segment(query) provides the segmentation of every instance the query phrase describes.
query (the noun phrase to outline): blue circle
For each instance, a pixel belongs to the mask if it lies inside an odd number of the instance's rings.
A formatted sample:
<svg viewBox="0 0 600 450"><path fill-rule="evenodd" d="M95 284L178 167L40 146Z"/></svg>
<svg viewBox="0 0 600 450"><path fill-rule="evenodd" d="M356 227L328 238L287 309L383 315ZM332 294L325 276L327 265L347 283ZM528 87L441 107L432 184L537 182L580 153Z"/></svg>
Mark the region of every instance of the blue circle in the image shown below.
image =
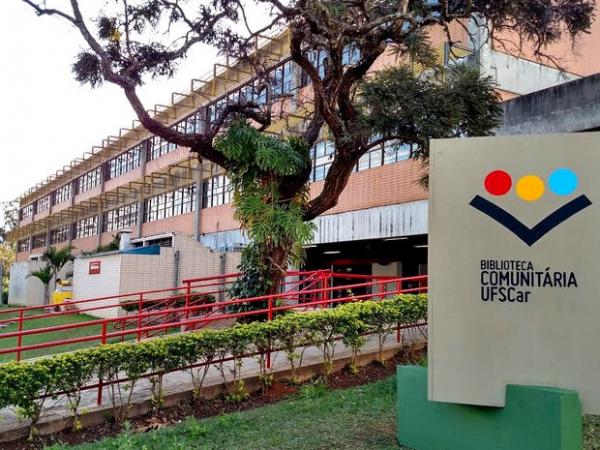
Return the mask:
<svg viewBox="0 0 600 450"><path fill-rule="evenodd" d="M578 178L575 172L568 168L561 168L556 170L550 175L549 182L550 191L557 195L564 196L572 194L578 188Z"/></svg>

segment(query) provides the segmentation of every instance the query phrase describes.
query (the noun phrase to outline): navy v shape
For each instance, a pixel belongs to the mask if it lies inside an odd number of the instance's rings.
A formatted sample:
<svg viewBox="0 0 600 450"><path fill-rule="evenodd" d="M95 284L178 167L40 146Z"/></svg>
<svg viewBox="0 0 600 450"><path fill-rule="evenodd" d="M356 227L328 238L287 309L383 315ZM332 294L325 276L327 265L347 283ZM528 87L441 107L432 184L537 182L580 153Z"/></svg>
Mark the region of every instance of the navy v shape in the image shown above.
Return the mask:
<svg viewBox="0 0 600 450"><path fill-rule="evenodd" d="M559 208L541 221L531 229L505 210L477 194L469 204L476 209L492 218L514 233L518 237L530 247L553 229L574 215L591 205L592 203L585 194L580 196Z"/></svg>

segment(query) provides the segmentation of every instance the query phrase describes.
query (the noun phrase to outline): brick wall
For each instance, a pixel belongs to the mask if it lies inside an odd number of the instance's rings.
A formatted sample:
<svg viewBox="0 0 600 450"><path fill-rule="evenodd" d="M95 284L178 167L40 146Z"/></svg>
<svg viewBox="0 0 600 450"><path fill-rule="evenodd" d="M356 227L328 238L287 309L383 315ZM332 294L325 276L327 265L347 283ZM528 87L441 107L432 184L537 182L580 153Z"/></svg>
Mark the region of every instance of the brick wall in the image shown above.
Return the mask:
<svg viewBox="0 0 600 450"><path fill-rule="evenodd" d="M145 223L142 226L142 236L148 236L168 232L175 232L187 234L193 234L193 220L194 212L184 214L157 221Z"/></svg>
<svg viewBox="0 0 600 450"><path fill-rule="evenodd" d="M387 165L376 168L366 170L353 174L347 186L341 195L337 206L327 211L325 215L408 202L426 199L428 194L418 182L423 172L421 162L413 160L408 160L399 163ZM322 190L324 182L318 182L311 185L311 197L315 197Z"/></svg>
<svg viewBox="0 0 600 450"><path fill-rule="evenodd" d="M340 197L338 205L325 213L325 215L408 202L427 199L427 192L418 182L424 172L421 162L413 160L408 160L397 163L366 170L352 174L349 183ZM239 223L233 219L233 212L230 204L222 206L204 209L201 213L201 233L209 233L239 228ZM324 182L312 183L310 190L312 199L321 192Z"/></svg>
<svg viewBox="0 0 600 450"><path fill-rule="evenodd" d="M98 235L94 235L87 237L73 240L72 245L74 248L74 254L78 254L84 251L88 251L95 250L98 245Z"/></svg>

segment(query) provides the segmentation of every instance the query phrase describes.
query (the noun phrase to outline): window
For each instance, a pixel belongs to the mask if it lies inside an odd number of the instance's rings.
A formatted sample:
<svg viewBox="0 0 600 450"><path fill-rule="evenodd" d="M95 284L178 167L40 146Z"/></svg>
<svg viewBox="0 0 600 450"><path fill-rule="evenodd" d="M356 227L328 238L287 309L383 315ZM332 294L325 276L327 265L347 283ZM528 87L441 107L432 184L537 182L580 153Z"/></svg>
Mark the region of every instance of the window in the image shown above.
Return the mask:
<svg viewBox="0 0 600 450"><path fill-rule="evenodd" d="M327 52L324 50L310 50L307 54L307 56L312 65L316 68L320 77L323 78L325 75L325 60L327 56ZM311 81L309 76L305 73L303 73L302 80L302 85L308 85Z"/></svg>
<svg viewBox="0 0 600 450"><path fill-rule="evenodd" d="M400 161L406 160L411 158L413 150L411 144L402 143L394 139L378 145L362 156L353 171L360 171L381 166L385 164L391 164ZM335 144L331 141L320 141L310 151L310 155L313 162L313 172L311 177L311 181L319 181L325 179L330 168L335 152ZM381 139L381 135L375 135L371 137L370 142Z"/></svg>
<svg viewBox="0 0 600 450"><path fill-rule="evenodd" d="M403 144L397 141L388 141L384 143L383 152L384 164L389 164L409 159L411 156L411 144Z"/></svg>
<svg viewBox="0 0 600 450"><path fill-rule="evenodd" d="M173 246L173 238L171 237L165 237L163 238L149 239L144 243L148 246L171 247Z"/></svg>
<svg viewBox="0 0 600 450"><path fill-rule="evenodd" d="M246 85L239 89L239 95L240 99L242 102L246 101L250 101L254 99L254 85L251 83Z"/></svg>
<svg viewBox="0 0 600 450"><path fill-rule="evenodd" d="M324 180L331 166L331 162L327 164L319 165L314 168L313 179L313 181L319 181Z"/></svg>
<svg viewBox="0 0 600 450"><path fill-rule="evenodd" d="M239 90L236 90L227 95L227 103L234 104L238 103L239 102L240 94Z"/></svg>
<svg viewBox="0 0 600 450"><path fill-rule="evenodd" d="M36 201L36 211L37 213L42 212L49 209L50 205L50 197L51 196L47 195Z"/></svg>
<svg viewBox="0 0 600 450"><path fill-rule="evenodd" d="M202 208L208 208L225 204L231 202L231 190L229 180L225 175L217 175L204 181Z"/></svg>
<svg viewBox="0 0 600 450"><path fill-rule="evenodd" d="M194 184L171 192L158 195L145 200L144 213L144 222L151 222L194 211L195 207L195 201L194 199L196 190Z"/></svg>
<svg viewBox="0 0 600 450"><path fill-rule="evenodd" d="M307 52L307 57L311 63L317 70L320 77L324 78L326 66L325 62L328 56L327 51L322 49L318 50L314 49ZM342 65L351 65L357 63L360 59L360 49L354 44L345 45L342 55ZM302 84L307 85L311 83L310 78L306 73L302 73Z"/></svg>
<svg viewBox="0 0 600 450"><path fill-rule="evenodd" d="M162 138L157 136L153 136L151 140L151 149L149 153L149 160L154 160L159 158L173 151L177 148L177 145L173 143L167 141Z"/></svg>
<svg viewBox="0 0 600 450"><path fill-rule="evenodd" d="M479 64L478 60L479 56L478 51L474 51L471 49L456 45L451 45L448 41L444 45L444 67L450 68L463 65L478 68Z"/></svg>
<svg viewBox="0 0 600 450"><path fill-rule="evenodd" d="M294 69L293 71L294 66L292 60L283 65L283 93L291 93L295 89L294 80Z"/></svg>
<svg viewBox="0 0 600 450"><path fill-rule="evenodd" d="M202 109L180 122L176 126L176 130L180 132L188 134L201 133L204 131L204 109Z"/></svg>
<svg viewBox="0 0 600 450"><path fill-rule="evenodd" d="M380 166L382 165L382 147L383 146L379 145L363 155L359 160L357 167L357 170L360 171Z"/></svg>
<svg viewBox="0 0 600 450"><path fill-rule="evenodd" d="M26 219L24 218L32 217L33 215L34 208L34 204L32 203L22 208L20 212L21 220Z"/></svg>
<svg viewBox="0 0 600 450"><path fill-rule="evenodd" d="M253 86L252 91L253 89L253 99L259 106L261 105L265 105L267 101L267 91L266 86L262 85L260 81L256 81Z"/></svg>
<svg viewBox="0 0 600 450"><path fill-rule="evenodd" d="M293 66L291 61L290 61L276 68L272 73L272 91L274 98L283 94L287 94L292 92L294 88L293 70Z"/></svg>
<svg viewBox="0 0 600 450"><path fill-rule="evenodd" d="M309 54L309 59L313 65L318 71L321 78L325 77L325 61L327 57L327 52L324 50L316 50Z"/></svg>
<svg viewBox="0 0 600 450"><path fill-rule="evenodd" d="M147 140L141 143L114 158L108 162L108 175L109 179L115 178L140 166L142 161L142 158Z"/></svg>
<svg viewBox="0 0 600 450"><path fill-rule="evenodd" d="M310 150L311 157L313 161L313 171L311 179L313 181L319 181L325 178L331 165L331 161L333 158L335 151L335 147L333 141L320 141Z"/></svg>
<svg viewBox="0 0 600 450"><path fill-rule="evenodd" d="M70 225L64 225L60 227L50 231L50 245L58 244L64 242L68 240L70 236Z"/></svg>
<svg viewBox="0 0 600 450"><path fill-rule="evenodd" d="M20 252L26 252L30 250L30 243L31 239L32 238L28 237L17 242L17 251Z"/></svg>
<svg viewBox="0 0 600 450"><path fill-rule="evenodd" d="M360 50L355 44L345 45L342 55L342 65L351 65L357 63L360 59Z"/></svg>
<svg viewBox="0 0 600 450"><path fill-rule="evenodd" d="M98 234L98 216L93 216L78 221L75 225L75 239L85 238L91 236Z"/></svg>
<svg viewBox="0 0 600 450"><path fill-rule="evenodd" d="M47 237L46 233L39 233L41 234L34 235L32 238L32 244L31 248L33 249L46 247L46 237Z"/></svg>
<svg viewBox="0 0 600 450"><path fill-rule="evenodd" d="M119 208L105 212L104 217L102 231L105 232L116 230L126 229L137 224L138 222L138 217L139 203L136 202L132 204L123 206Z"/></svg>
<svg viewBox="0 0 600 450"><path fill-rule="evenodd" d="M327 157L331 158L335 150L334 142L329 141L321 141L315 145L313 153L315 161L321 159L319 158Z"/></svg>
<svg viewBox="0 0 600 450"><path fill-rule="evenodd" d="M228 99L224 98L208 106L207 111L208 122L212 124L216 122L221 112L226 105Z"/></svg>
<svg viewBox="0 0 600 450"><path fill-rule="evenodd" d="M72 184L67 184L57 189L54 193L54 204L59 204L64 202L71 198L72 192Z"/></svg>
<svg viewBox="0 0 600 450"><path fill-rule="evenodd" d="M98 167L93 170L79 177L77 181L78 193L82 193L92 189L101 184L101 167Z"/></svg>

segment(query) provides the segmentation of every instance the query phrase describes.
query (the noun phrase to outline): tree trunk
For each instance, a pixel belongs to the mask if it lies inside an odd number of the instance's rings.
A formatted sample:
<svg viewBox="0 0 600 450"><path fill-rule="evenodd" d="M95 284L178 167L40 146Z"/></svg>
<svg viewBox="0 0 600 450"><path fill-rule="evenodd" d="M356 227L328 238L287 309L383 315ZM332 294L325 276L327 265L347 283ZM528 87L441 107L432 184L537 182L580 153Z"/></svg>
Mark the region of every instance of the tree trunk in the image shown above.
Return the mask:
<svg viewBox="0 0 600 450"><path fill-rule="evenodd" d="M267 294L278 294L284 280L287 269L288 250L282 246L270 246L264 249L265 253L264 252L265 261L267 265L267 273L269 278L272 282L268 290Z"/></svg>

